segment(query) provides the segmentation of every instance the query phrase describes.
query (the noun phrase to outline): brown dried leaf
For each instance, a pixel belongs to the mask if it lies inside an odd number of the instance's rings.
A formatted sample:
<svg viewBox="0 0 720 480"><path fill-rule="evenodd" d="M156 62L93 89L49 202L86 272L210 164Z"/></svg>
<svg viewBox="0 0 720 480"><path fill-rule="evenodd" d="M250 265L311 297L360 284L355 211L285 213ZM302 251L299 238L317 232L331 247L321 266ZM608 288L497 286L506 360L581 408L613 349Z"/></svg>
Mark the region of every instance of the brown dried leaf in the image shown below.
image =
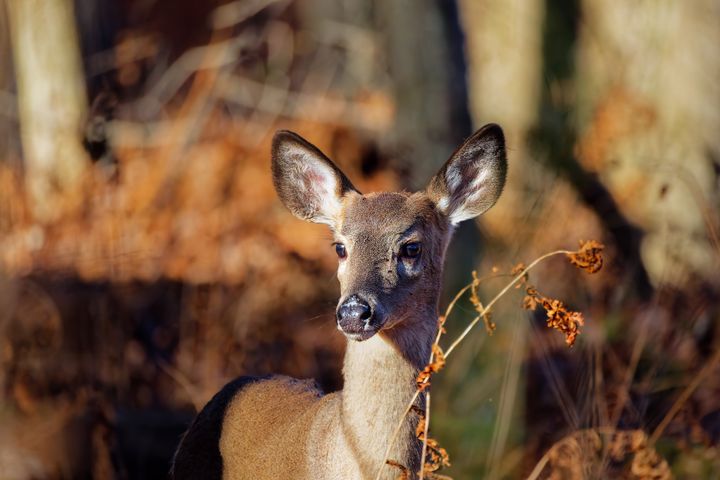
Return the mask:
<svg viewBox="0 0 720 480"><path fill-rule="evenodd" d="M440 476L433 477L431 474L443 467L450 466L449 456L446 450L440 446L437 440L428 437L426 442L427 446L427 451L423 471L426 478L444 478ZM415 433L416 437L421 441L425 441L426 419L424 410L414 405L411 410L418 415L419 418Z"/></svg>
<svg viewBox="0 0 720 480"><path fill-rule="evenodd" d="M400 469L400 473L396 478L396 480L410 480L410 472L408 468L396 461L389 459L385 461L387 465Z"/></svg>
<svg viewBox="0 0 720 480"><path fill-rule="evenodd" d="M424 411L420 416L417 427L416 428L416 433L415 431L416 436L419 440L423 440L425 435L425 420Z"/></svg>
<svg viewBox="0 0 720 480"><path fill-rule="evenodd" d="M444 353L439 345L433 344L432 346L433 358L432 362L427 365L418 375L416 381L418 389L422 391L429 387L431 375L441 370L445 365L445 357Z"/></svg>
<svg viewBox="0 0 720 480"><path fill-rule="evenodd" d="M423 468L423 472L427 475L437 471L441 468L450 466L449 456L446 450L438 444L437 440L428 437L427 442L427 454Z"/></svg>

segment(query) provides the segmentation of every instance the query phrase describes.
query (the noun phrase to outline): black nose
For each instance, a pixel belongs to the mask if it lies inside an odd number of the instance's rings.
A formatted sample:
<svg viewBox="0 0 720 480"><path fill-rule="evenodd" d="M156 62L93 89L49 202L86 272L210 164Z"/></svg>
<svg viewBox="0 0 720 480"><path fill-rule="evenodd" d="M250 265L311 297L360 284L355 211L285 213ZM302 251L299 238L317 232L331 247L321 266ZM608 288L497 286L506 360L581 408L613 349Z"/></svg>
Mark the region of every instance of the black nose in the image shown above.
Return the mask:
<svg viewBox="0 0 720 480"><path fill-rule="evenodd" d="M352 295L345 300L340 306L337 311L337 316L338 324L342 326L346 326L358 328L367 323L372 316L372 310L369 304L357 295Z"/></svg>

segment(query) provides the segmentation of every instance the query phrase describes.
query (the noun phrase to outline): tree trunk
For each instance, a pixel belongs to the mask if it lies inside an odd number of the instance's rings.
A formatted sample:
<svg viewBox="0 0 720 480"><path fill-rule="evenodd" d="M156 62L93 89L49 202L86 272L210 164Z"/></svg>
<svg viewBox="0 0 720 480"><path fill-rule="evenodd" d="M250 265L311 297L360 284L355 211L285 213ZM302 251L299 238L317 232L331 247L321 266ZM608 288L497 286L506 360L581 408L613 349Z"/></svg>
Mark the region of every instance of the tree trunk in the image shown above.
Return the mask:
<svg viewBox="0 0 720 480"><path fill-rule="evenodd" d="M463 53L463 38L455 2L430 0L395 0L376 2L376 20L385 39L386 54L397 105L397 113L394 142L399 155L410 168L410 187L421 188L462 141L473 132L467 108L467 94Z"/></svg>
<svg viewBox="0 0 720 480"><path fill-rule="evenodd" d="M711 226L716 228L715 207L718 201L717 160L720 156L720 86L720 61L716 46L720 44L720 7L716 0L702 0L694 2L637 2L584 0L578 59L578 118L582 129L576 149L578 160L586 170L597 174L616 200L624 215L646 232L641 245L642 259L654 284L668 283L682 285L692 278L717 281L717 251L713 252Z"/></svg>
<svg viewBox="0 0 720 480"><path fill-rule="evenodd" d="M24 157L27 193L32 212L37 220L45 222L53 220L66 208L72 208L79 199L79 183L86 165L86 156L81 144L81 126L86 110L85 85L75 25L72 0L5 0L9 21L17 88L21 136Z"/></svg>
<svg viewBox="0 0 720 480"><path fill-rule="evenodd" d="M536 122L542 82L542 28L544 16L544 5L540 0L459 0L467 43L467 55L469 66L469 87L471 112L475 125L493 122L500 124L504 129L510 157L508 178L501 201L483 217L483 221L493 234L507 240L518 239L518 229L527 224L527 216L536 200L535 195L528 195L528 191L543 191L543 175L527 147L528 134Z"/></svg>

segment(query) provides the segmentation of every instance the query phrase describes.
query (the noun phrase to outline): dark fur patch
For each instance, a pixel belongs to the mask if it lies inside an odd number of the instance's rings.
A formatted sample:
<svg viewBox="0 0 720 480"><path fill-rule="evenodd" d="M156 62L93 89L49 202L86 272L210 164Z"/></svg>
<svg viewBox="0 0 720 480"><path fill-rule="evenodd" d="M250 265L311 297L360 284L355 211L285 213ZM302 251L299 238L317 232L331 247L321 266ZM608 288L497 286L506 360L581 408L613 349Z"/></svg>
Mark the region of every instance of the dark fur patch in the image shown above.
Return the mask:
<svg viewBox="0 0 720 480"><path fill-rule="evenodd" d="M199 413L182 439L174 457L170 477L175 480L222 480L223 468L219 445L227 407L240 390L250 384L270 378L270 376L255 377L251 376L242 376L224 386L221 391L217 393Z"/></svg>

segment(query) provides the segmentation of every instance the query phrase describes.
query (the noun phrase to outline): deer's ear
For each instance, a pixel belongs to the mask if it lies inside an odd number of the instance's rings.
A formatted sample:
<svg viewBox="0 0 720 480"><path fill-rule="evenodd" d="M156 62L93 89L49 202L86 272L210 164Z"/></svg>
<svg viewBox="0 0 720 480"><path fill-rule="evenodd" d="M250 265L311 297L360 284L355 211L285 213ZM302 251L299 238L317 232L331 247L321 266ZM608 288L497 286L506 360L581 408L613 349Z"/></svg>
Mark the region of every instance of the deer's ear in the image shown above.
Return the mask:
<svg viewBox="0 0 720 480"><path fill-rule="evenodd" d="M496 202L502 191L505 182L507 167L504 136L501 128L495 124L488 124L476 132L461 145L433 178L426 189L427 193L441 211L449 217L451 223L455 224L482 214Z"/></svg>
<svg viewBox="0 0 720 480"><path fill-rule="evenodd" d="M357 191L340 169L317 148L295 133L282 130L274 135L272 147L272 175L275 188L283 204L296 216L302 219L334 226L341 209L342 197L350 191Z"/></svg>

